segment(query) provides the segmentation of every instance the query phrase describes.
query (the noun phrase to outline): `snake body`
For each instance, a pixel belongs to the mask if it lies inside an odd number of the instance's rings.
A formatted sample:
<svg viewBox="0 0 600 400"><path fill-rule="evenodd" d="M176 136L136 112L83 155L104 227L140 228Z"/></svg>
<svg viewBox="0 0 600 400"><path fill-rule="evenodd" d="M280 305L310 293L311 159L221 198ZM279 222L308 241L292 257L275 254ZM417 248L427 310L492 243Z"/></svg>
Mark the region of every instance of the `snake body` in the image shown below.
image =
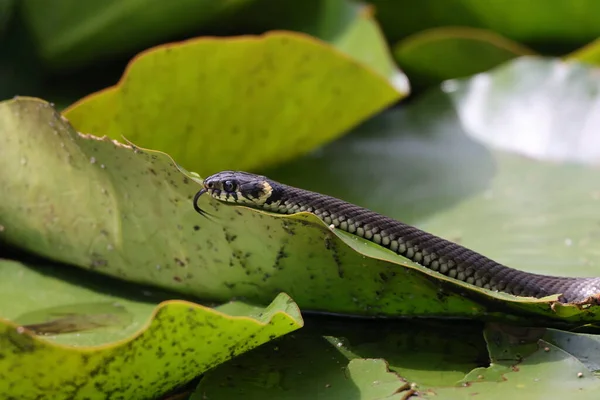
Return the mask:
<svg viewBox="0 0 600 400"><path fill-rule="evenodd" d="M222 202L242 205L282 214L293 214L299 212L307 212L312 213L328 224L387 248L398 254L423 266L452 278L490 290L504 292L518 296L539 298L560 293L560 301L565 303L582 302L589 298L600 294L600 277L587 278L550 276L530 273L505 266L472 250L404 223L369 210L333 197L286 185L261 176L239 171L223 171L206 178L203 183L204 187L194 197L194 208L201 213L205 213L197 205L198 198L205 193Z"/></svg>

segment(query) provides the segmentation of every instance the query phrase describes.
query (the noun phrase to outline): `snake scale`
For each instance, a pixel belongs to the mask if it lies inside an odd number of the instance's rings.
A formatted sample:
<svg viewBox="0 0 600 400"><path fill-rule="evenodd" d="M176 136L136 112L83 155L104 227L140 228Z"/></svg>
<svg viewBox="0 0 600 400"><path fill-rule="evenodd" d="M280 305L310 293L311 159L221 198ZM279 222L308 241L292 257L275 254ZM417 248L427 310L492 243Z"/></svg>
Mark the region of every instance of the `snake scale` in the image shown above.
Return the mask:
<svg viewBox="0 0 600 400"><path fill-rule="evenodd" d="M198 198L205 193L222 202L242 205L282 214L291 214L299 212L307 212L312 213L328 224L387 248L398 254L423 266L452 278L490 290L503 292L519 296L541 298L549 295L560 294L560 301L566 303L582 302L591 297L600 294L600 277L562 277L542 275L530 273L505 266L465 247L431 234L412 226L336 198L286 185L262 176L239 171L223 171L206 178L203 183L203 187L194 197L194 209L201 214L206 214L197 204Z"/></svg>

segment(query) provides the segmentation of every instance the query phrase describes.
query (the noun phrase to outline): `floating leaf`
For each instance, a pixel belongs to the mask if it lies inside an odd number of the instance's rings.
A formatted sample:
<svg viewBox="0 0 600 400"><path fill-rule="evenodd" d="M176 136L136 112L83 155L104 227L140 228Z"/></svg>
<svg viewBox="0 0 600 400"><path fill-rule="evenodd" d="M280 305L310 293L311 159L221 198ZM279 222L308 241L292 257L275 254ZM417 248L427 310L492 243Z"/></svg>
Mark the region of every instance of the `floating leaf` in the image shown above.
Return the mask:
<svg viewBox="0 0 600 400"><path fill-rule="evenodd" d="M400 98L400 94L383 77L325 44L302 34L277 32L258 37L205 38L148 50L131 62L121 81L117 86L87 97L67 110L65 114L78 130L120 139L124 136L141 146L167 152L181 165L205 175L223 169L252 169L281 162L305 153L340 136L359 122Z"/></svg>
<svg viewBox="0 0 600 400"><path fill-rule="evenodd" d="M332 42L337 48L354 57L365 65L370 67L383 76L387 77L393 86L403 95L407 95L410 90L410 85L406 76L398 70L394 61L386 44L386 40L377 23L374 19L372 7L362 7L351 25L341 34L336 35L332 38Z"/></svg>
<svg viewBox="0 0 600 400"><path fill-rule="evenodd" d="M432 314L452 312L469 315L481 313L482 307L458 294L438 301L438 286L421 273L376 259L366 258L345 244L375 252L378 257L395 256L384 250L331 231L317 217L306 215L291 217L273 216L247 209L222 206L208 197L201 199L201 207L209 210L217 219L210 220L198 215L192 207L192 198L201 186L179 171L170 158L163 154L143 151L108 140L76 134L51 107L39 100L20 99L3 103L0 109L0 142L6 151L0 158L0 184L9 189L10 197L0 204L0 239L43 256L135 282L155 285L216 301L226 301L233 297L241 297L264 304L282 291L288 292L303 308L326 309L338 312Z"/></svg>
<svg viewBox="0 0 600 400"><path fill-rule="evenodd" d="M305 33L327 42L390 80L400 93L405 94L409 91L409 84L406 76L399 71L390 53L386 40L379 27L374 15L374 7L351 0L307 0L300 2L282 2L278 0L258 0L251 3L226 23L230 26L234 26L238 31L247 32L265 32L275 30L285 30Z"/></svg>
<svg viewBox="0 0 600 400"><path fill-rule="evenodd" d="M495 326L486 330L486 338L492 361L490 367L473 370L464 380L462 387L446 388L427 388L420 392L424 398L462 399L473 396L483 396L487 399L504 399L517 393L528 398L545 398L566 397L578 399L590 399L600 388L600 382L581 362L564 351L540 338L544 330L533 331L526 328L508 328Z"/></svg>
<svg viewBox="0 0 600 400"><path fill-rule="evenodd" d="M427 320L417 323L399 320L357 321L343 323L339 321L338 326L327 329L326 338L333 346L350 360L380 358L385 359L389 365L389 369L411 382L417 382L421 385L429 385L450 386L454 385L473 369L487 364L488 356L481 332L481 323L476 321L461 321ZM306 325L311 326L310 319ZM319 322L327 327L327 323Z"/></svg>
<svg viewBox="0 0 600 400"><path fill-rule="evenodd" d="M287 295L281 294L265 309L241 315L228 315L226 309L244 306L230 305L214 309L181 300L157 302L155 294L132 288L78 271L46 265L34 267L11 261L1 260L0 268L0 398L36 399L50 395L53 399L82 398L104 398L109 395L127 398L154 398L185 383L209 369L254 347L301 327L303 322L297 307ZM17 322L45 314L50 309L55 312L61 309L79 317L78 323L86 316L98 315L99 308L108 316L117 317L118 324L97 329L44 332L45 336L38 336ZM129 319L118 318L128 314ZM115 318L103 320L113 322Z"/></svg>
<svg viewBox="0 0 600 400"><path fill-rule="evenodd" d="M596 320L597 306L586 308L556 304L556 296L539 300L511 296L482 289L447 277L411 262L386 249L339 230L332 230L311 213L288 216L275 215L241 207L227 207L205 195L199 205L216 216L211 220L198 215L192 208L192 197L199 188L191 176L183 175L166 155L140 150L111 141L77 134L44 102L20 99L4 103L0 110L0 139L7 152L0 157L0 184L10 189L11 196L0 204L1 239L43 256L135 282L156 285L215 301L225 301L238 296L263 305L284 290L304 309L368 315L446 315L472 317L491 317L519 320L525 314L535 313L542 319L577 321Z"/></svg>
<svg viewBox="0 0 600 400"><path fill-rule="evenodd" d="M575 398L590 398L600 382L569 350L589 344L593 337L552 330L491 324L486 327L474 321L435 321L431 320L391 321L353 320L309 316L306 320L306 328L244 355L209 372L197 387L193 400L205 397L234 398L242 393L249 399L264 397L287 399L302 393L308 397L376 399L399 394L406 398L410 395L416 398L467 398L473 396L489 398L504 398L517 395L536 398L553 397L555 393L563 397L580 392ZM378 369L370 374L358 366L368 366L372 362ZM566 346L550 344L549 337L558 338ZM383 354L386 360L373 360Z"/></svg>
<svg viewBox="0 0 600 400"><path fill-rule="evenodd" d="M191 400L199 400L205 398L236 398L242 396L247 399L277 398L283 400L298 398L300 392L304 398L315 398L348 399L352 398L369 399L403 399L405 394L410 391L410 385L396 374L388 370L386 361L379 359L354 359L350 361L322 337L301 334L288 337L239 358L208 374L201 382Z"/></svg>

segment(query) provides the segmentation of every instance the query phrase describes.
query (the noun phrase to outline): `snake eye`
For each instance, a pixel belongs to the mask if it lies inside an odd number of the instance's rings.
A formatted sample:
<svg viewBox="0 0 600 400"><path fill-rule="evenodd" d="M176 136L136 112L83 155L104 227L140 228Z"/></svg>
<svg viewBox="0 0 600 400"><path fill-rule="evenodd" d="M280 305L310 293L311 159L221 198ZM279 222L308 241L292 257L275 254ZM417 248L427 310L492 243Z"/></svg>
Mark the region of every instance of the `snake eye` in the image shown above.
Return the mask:
<svg viewBox="0 0 600 400"><path fill-rule="evenodd" d="M225 190L227 192L233 192L235 191L237 186L235 182L236 181L228 180L224 182L223 183L223 190Z"/></svg>

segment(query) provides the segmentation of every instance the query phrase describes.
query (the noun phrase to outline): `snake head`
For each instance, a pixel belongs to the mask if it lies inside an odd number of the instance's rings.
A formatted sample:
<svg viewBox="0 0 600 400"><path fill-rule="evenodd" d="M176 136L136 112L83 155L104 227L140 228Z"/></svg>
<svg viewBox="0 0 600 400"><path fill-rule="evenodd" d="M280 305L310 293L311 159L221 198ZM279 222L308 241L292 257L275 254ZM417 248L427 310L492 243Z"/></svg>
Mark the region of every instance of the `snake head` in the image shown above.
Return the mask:
<svg viewBox="0 0 600 400"><path fill-rule="evenodd" d="M206 178L203 183L203 188L196 195L194 199L194 206L197 212L204 215L204 211L197 206L197 199L205 193L207 193L213 198L222 202L240 204L251 206L259 207L272 197L273 191L273 186L268 178L240 171L222 171Z"/></svg>

